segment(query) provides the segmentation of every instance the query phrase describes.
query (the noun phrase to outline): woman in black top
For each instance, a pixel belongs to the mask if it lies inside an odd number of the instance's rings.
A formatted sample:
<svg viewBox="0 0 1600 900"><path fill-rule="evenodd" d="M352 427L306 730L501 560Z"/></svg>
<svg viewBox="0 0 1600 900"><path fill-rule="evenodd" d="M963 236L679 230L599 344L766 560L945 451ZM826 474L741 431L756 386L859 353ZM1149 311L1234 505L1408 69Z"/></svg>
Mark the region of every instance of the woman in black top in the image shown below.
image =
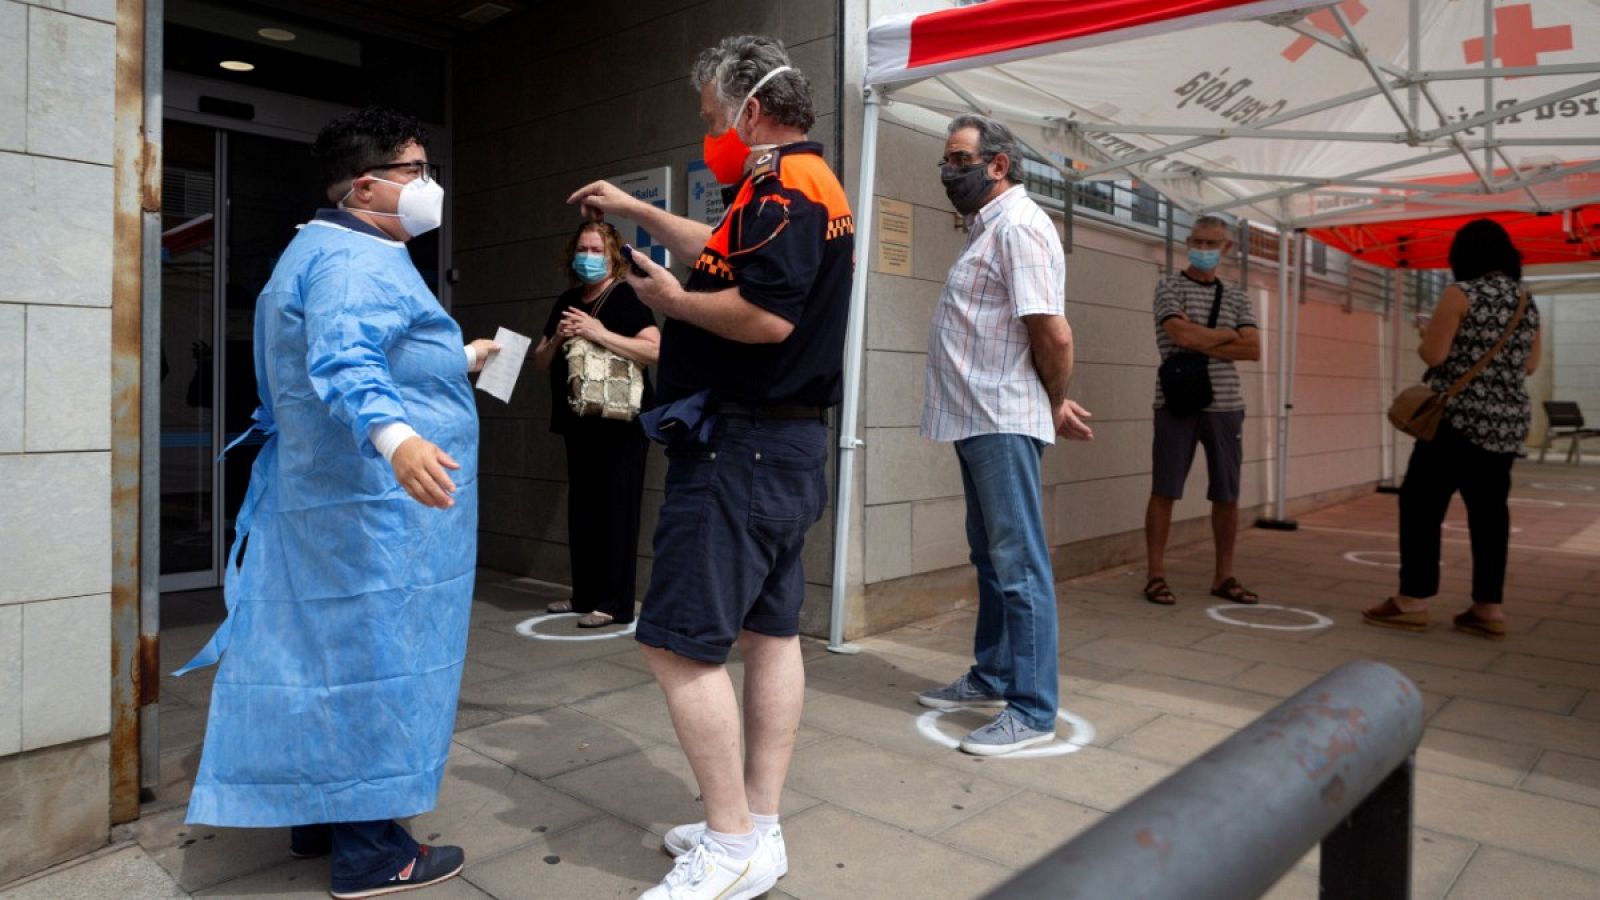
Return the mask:
<svg viewBox="0 0 1600 900"><path fill-rule="evenodd" d="M1477 219L1460 228L1451 244L1449 259L1455 281L1441 295L1434 314L1423 328L1418 353L1430 367L1426 380L1436 391L1445 392L1496 347L1522 306L1521 318L1483 370L1452 400L1434 439L1415 443L1400 491L1400 576L1398 593L1362 615L1368 624L1419 632L1428 628L1428 600L1438 592L1440 578L1441 527L1453 494L1459 491L1467 509L1472 561L1472 607L1453 618L1455 629L1481 637L1503 639L1506 633L1502 603L1510 529L1508 498L1512 466L1526 439L1532 409L1524 380L1537 368L1540 352L1539 313L1521 286L1521 257L1504 228L1489 219Z"/></svg>
<svg viewBox="0 0 1600 900"><path fill-rule="evenodd" d="M570 338L581 337L644 366L654 365L658 359L660 333L653 316L622 277L626 266L617 229L601 221L582 224L567 244L562 265L571 287L557 299L533 357L536 369L551 371L551 430L564 436L569 479L568 532L573 588L572 600L550 604L550 612L580 612L579 627L591 628L633 621L638 537L647 442L639 422L577 416L569 404L568 365L562 348ZM642 407L647 410L653 404L653 390L647 374Z"/></svg>

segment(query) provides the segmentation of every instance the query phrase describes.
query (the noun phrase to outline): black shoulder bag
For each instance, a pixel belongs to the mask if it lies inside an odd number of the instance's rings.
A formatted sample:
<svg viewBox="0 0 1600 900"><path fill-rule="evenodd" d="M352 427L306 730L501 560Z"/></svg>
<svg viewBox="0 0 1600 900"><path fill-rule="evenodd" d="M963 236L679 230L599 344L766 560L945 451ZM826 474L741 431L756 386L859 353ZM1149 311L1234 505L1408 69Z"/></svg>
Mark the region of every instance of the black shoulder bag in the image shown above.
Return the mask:
<svg viewBox="0 0 1600 900"><path fill-rule="evenodd" d="M1209 374L1210 357L1203 353L1181 350L1164 359L1157 373L1166 409L1175 416L1187 416L1200 411L1211 404L1214 395ZM1215 285L1214 301L1207 324L1207 328L1216 328L1224 287L1219 278Z"/></svg>

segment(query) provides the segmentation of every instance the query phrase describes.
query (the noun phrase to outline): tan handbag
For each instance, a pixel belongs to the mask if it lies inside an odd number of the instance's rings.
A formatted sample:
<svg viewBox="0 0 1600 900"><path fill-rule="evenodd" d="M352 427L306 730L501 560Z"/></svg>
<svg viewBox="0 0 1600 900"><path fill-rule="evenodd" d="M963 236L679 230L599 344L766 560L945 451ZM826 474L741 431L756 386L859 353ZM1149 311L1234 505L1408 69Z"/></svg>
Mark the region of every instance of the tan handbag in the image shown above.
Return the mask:
<svg viewBox="0 0 1600 900"><path fill-rule="evenodd" d="M1449 402L1477 377L1503 347L1522 320L1528 300L1528 293L1522 292L1518 307L1507 327L1494 346L1444 392L1437 391L1427 384L1418 384L1406 388L1396 395L1387 412L1388 419L1393 426L1404 433L1421 440L1432 440L1444 418Z"/></svg>
<svg viewBox="0 0 1600 900"><path fill-rule="evenodd" d="M566 342L563 349L568 366L569 405L578 416L631 421L638 415L642 404L644 385L644 368L637 363L584 338L574 336ZM590 315L596 317L610 292L610 288L596 303Z"/></svg>

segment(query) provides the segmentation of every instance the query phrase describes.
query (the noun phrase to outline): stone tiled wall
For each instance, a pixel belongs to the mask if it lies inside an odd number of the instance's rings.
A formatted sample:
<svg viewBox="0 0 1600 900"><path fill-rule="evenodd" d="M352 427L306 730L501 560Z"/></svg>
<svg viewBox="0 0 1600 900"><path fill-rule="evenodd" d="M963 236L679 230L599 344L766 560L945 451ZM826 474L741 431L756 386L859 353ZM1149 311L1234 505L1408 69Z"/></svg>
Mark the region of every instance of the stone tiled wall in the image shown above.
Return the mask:
<svg viewBox="0 0 1600 900"><path fill-rule="evenodd" d="M108 814L110 679L110 404L113 67L115 59L115 3L111 0L59 0L35 3L0 0L0 211L0 413L0 773L0 844L9 848L0 861L0 883L105 841Z"/></svg>
<svg viewBox="0 0 1600 900"><path fill-rule="evenodd" d="M703 128L687 73L697 52L726 34L763 33L782 39L813 84L819 116L811 135L835 150L833 4L798 0L754 4L737 0L633 2L599 0L588 4L556 6L509 21L469 40L455 50L454 261L462 276L453 296L453 309L470 338L506 326L537 339L556 297L565 285L559 253L579 220L564 198L589 180L665 165L672 167L674 212L684 212L685 166L700 157ZM480 395L482 496L480 564L558 582L569 581L565 461L562 440L548 432L549 398L547 375L527 369L509 406ZM650 545L664 467L658 448L652 448L640 542L641 580L648 577ZM831 513L812 533L806 575L815 586L829 583Z"/></svg>
<svg viewBox="0 0 1600 900"><path fill-rule="evenodd" d="M1577 402L1586 419L1586 427L1600 427L1600 295L1562 295L1549 298L1544 339L1553 352L1546 357L1550 364L1552 381L1549 399ZM1596 453L1597 442L1591 441L1585 447L1592 454ZM1542 410L1535 417L1542 419Z"/></svg>

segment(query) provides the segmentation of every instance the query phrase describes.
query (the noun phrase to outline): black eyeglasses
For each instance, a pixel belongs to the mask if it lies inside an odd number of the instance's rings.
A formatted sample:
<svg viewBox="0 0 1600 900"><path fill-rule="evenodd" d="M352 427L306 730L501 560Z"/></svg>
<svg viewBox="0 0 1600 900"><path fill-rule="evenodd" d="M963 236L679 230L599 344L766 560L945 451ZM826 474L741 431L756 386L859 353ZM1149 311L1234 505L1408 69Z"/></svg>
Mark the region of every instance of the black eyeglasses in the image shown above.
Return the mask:
<svg viewBox="0 0 1600 900"><path fill-rule="evenodd" d="M442 166L436 163L421 161L406 161L373 166L363 171L362 175L373 171L403 169L409 171L412 176L427 181L441 182L442 174Z"/></svg>
<svg viewBox="0 0 1600 900"><path fill-rule="evenodd" d="M986 158L981 154L976 155L965 151L956 151L940 158L938 164L940 168L963 168L977 162L982 162L986 163L992 161L992 157Z"/></svg>

